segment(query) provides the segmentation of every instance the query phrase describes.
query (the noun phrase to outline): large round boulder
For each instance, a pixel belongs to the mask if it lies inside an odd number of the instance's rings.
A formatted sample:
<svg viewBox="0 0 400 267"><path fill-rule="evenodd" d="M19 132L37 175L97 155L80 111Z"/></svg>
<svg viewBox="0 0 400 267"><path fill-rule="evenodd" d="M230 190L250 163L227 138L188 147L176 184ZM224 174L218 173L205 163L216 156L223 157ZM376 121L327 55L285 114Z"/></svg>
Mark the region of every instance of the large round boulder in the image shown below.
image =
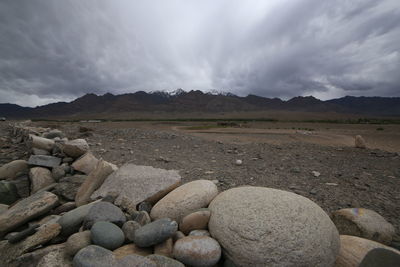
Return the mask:
<svg viewBox="0 0 400 267"><path fill-rule="evenodd" d="M170 218L179 222L184 216L201 208L207 207L213 198L218 194L218 190L216 185L212 182L207 180L197 180L185 184L175 189L159 201L155 205L152 209L150 215L153 220L163 218Z"/></svg>
<svg viewBox="0 0 400 267"><path fill-rule="evenodd" d="M333 266L340 247L338 231L328 215L316 204L310 200L294 193L263 187L240 187L225 191L217 196L210 204L211 215L208 227L212 236L221 244L226 256L238 266Z"/></svg>

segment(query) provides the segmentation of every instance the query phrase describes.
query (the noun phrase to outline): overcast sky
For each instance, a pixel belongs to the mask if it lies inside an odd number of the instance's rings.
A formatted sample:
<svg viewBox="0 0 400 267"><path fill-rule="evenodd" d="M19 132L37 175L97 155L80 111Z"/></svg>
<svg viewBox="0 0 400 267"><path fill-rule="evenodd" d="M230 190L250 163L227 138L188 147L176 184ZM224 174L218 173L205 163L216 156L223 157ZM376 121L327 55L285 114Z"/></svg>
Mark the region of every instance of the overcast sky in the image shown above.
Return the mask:
<svg viewBox="0 0 400 267"><path fill-rule="evenodd" d="M394 0L235 0L106 0L0 0L0 103L8 102L30 106L34 106L56 101L69 101L86 93L102 94L108 92L116 94L138 91L171 90L181 87L186 90L198 89L205 91L212 89L231 92L240 95L254 94L287 99L299 95L312 95L321 99L328 99L347 95L384 96L400 96L400 0Z"/></svg>

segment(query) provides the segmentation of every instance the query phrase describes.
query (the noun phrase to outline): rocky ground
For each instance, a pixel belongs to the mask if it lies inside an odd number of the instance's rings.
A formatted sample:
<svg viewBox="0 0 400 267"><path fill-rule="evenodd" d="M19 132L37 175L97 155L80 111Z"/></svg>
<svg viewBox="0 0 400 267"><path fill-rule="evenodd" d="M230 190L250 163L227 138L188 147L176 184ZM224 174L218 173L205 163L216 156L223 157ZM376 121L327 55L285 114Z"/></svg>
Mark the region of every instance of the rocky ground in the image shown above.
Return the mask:
<svg viewBox="0 0 400 267"><path fill-rule="evenodd" d="M110 125L90 124L89 128L94 131L80 133L78 128L85 124L61 124L37 123L37 125L58 127L71 138L83 137L87 139L95 155L120 166L127 162L161 168L178 170L184 182L200 179L217 180L219 189L223 190L242 185L264 186L291 191L311 199L321 206L328 213L341 208L354 207L368 208L376 211L382 215L400 231L400 161L400 154L374 149L358 149L351 147L334 147L311 144L305 142L276 145L264 143L236 144L213 141L180 132L169 130L156 130L127 127L114 128ZM2 148L0 156L0 164L27 156L26 149L16 144L8 148ZM0 129L2 138L8 138L7 126L1 123ZM238 159L242 161L241 165L235 164Z"/></svg>

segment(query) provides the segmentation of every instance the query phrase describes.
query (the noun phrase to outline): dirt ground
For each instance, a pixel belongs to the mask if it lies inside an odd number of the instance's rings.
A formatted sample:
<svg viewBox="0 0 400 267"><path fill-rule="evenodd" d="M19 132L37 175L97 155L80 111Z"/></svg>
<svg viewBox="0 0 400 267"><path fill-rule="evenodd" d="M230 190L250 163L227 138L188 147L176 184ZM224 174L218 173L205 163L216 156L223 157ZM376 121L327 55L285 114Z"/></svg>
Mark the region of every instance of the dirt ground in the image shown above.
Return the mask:
<svg viewBox="0 0 400 267"><path fill-rule="evenodd" d="M78 130L80 125L93 129L92 135L86 137L94 154L118 165L130 162L141 165L148 165L161 168L179 170L184 182L198 179L217 180L219 189L224 190L241 185L264 186L295 192L316 202L328 213L341 208L360 207L372 209L383 216L396 227L396 232L400 233L400 125L363 125L269 122L248 123L239 127L216 128L214 123L164 122L114 122L92 123L59 123L37 122L41 126L48 126L60 128L71 138L82 137ZM0 165L17 157L27 157L15 146L3 149L0 155ZM368 149L354 149L354 137L357 133L366 138ZM0 125L0 132L2 136L6 135L5 127ZM320 177L313 176L312 171L320 172ZM244 163L239 166L235 164L239 158Z"/></svg>

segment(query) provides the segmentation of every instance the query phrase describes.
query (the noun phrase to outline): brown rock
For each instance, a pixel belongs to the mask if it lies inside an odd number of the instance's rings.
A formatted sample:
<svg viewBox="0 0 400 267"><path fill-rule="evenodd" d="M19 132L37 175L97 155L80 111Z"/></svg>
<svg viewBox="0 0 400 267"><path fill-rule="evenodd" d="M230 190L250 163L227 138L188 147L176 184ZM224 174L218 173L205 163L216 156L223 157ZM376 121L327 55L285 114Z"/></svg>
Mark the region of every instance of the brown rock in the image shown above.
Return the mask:
<svg viewBox="0 0 400 267"><path fill-rule="evenodd" d="M390 244L392 240L395 233L394 227L389 223L380 215L374 211L368 209L360 208L347 208L336 211L332 213L332 220L335 224L338 230L340 235L347 235L356 236L372 240L388 245Z"/></svg>
<svg viewBox="0 0 400 267"><path fill-rule="evenodd" d="M171 237L163 242L154 246L154 254L157 254L162 255L168 257L172 257L173 251L173 240Z"/></svg>
<svg viewBox="0 0 400 267"><path fill-rule="evenodd" d="M193 230L198 230L207 229L208 223L211 215L210 210L206 209L201 209L203 210L196 211L185 216L182 220L179 226L179 229L186 235Z"/></svg>
<svg viewBox="0 0 400 267"><path fill-rule="evenodd" d="M217 186L213 182L206 180L197 180L183 185L177 188L171 192L154 205L150 215L153 220L163 218L170 218L179 222L184 216L201 208L207 207L208 205L218 193Z"/></svg>
<svg viewBox="0 0 400 267"><path fill-rule="evenodd" d="M31 182L31 193L35 193L41 189L55 183L55 181L52 176L51 172L47 168L39 167L35 167L30 169L29 174L29 178Z"/></svg>
<svg viewBox="0 0 400 267"><path fill-rule="evenodd" d="M125 245L113 251L114 256L118 259L122 258L126 256L134 254L137 255L146 256L152 254L152 248L142 248L138 247L134 244L127 244L129 245Z"/></svg>
<svg viewBox="0 0 400 267"><path fill-rule="evenodd" d="M75 170L77 170L86 174L89 174L96 166L99 160L89 151L82 156L73 163L72 166Z"/></svg>
<svg viewBox="0 0 400 267"><path fill-rule="evenodd" d="M116 194L117 196L114 202L117 205L127 210L135 207L140 203L144 201L152 202L156 201L175 188L180 183L181 178L176 170L167 170L155 168L148 166L140 166L132 164L125 164L116 171L107 177L102 186L92 194L91 198L95 199L99 197L103 197Z"/></svg>
<svg viewBox="0 0 400 267"><path fill-rule="evenodd" d="M56 250L49 253L44 256L39 262L37 266L38 267L72 267L72 258L71 258L66 254L64 250L60 249L62 250Z"/></svg>
<svg viewBox="0 0 400 267"><path fill-rule="evenodd" d="M175 242L180 239L185 237L185 233L184 235L181 231L177 231L172 238L173 238L174 243Z"/></svg>
<svg viewBox="0 0 400 267"><path fill-rule="evenodd" d="M48 151L52 151L53 148L55 144L55 141L50 139L45 138L33 135L29 135L29 138L27 143L30 147L44 150Z"/></svg>
<svg viewBox="0 0 400 267"><path fill-rule="evenodd" d="M90 231L89 230L87 231L79 232L71 235L67 240L65 244L65 251L68 255L73 256L81 249L85 247L90 245L91 243Z"/></svg>
<svg viewBox="0 0 400 267"><path fill-rule="evenodd" d="M62 145L62 151L67 155L74 158L77 158L81 156L86 153L89 149L89 145L87 144L86 140L82 139L76 139L74 140L68 141L63 144Z"/></svg>
<svg viewBox="0 0 400 267"><path fill-rule="evenodd" d="M22 200L16 204L0 215L0 237L19 226L44 214L45 214L58 204L58 197L52 193L44 191L33 195L28 198Z"/></svg>
<svg viewBox="0 0 400 267"><path fill-rule="evenodd" d="M363 139L361 135L357 135L356 137L355 135L355 147L358 148L365 149L366 147L366 143L364 139Z"/></svg>
<svg viewBox="0 0 400 267"><path fill-rule="evenodd" d="M102 185L104 181L113 171L117 170L117 167L113 164L107 162L103 160L99 160L96 166L92 172L88 176L85 181L80 187L75 197L75 201L77 206L81 206L90 202L90 197L94 191L98 189Z"/></svg>
<svg viewBox="0 0 400 267"><path fill-rule="evenodd" d="M43 248L35 250L32 252L26 253L20 256L13 260L10 264L11 266L26 267L36 267L39 262L43 257L49 253L54 251L63 250L65 246L65 243L60 244L47 246Z"/></svg>
<svg viewBox="0 0 400 267"><path fill-rule="evenodd" d="M18 173L25 172L28 170L28 165L27 161L23 160L14 160L0 167L0 180L3 179L12 179L16 178Z"/></svg>
<svg viewBox="0 0 400 267"><path fill-rule="evenodd" d="M361 262L367 254L370 251L376 248L384 248L392 251L400 255L399 251L374 241L358 237L345 235L341 235L340 238L341 243L339 253L336 259L335 267L358 267Z"/></svg>

